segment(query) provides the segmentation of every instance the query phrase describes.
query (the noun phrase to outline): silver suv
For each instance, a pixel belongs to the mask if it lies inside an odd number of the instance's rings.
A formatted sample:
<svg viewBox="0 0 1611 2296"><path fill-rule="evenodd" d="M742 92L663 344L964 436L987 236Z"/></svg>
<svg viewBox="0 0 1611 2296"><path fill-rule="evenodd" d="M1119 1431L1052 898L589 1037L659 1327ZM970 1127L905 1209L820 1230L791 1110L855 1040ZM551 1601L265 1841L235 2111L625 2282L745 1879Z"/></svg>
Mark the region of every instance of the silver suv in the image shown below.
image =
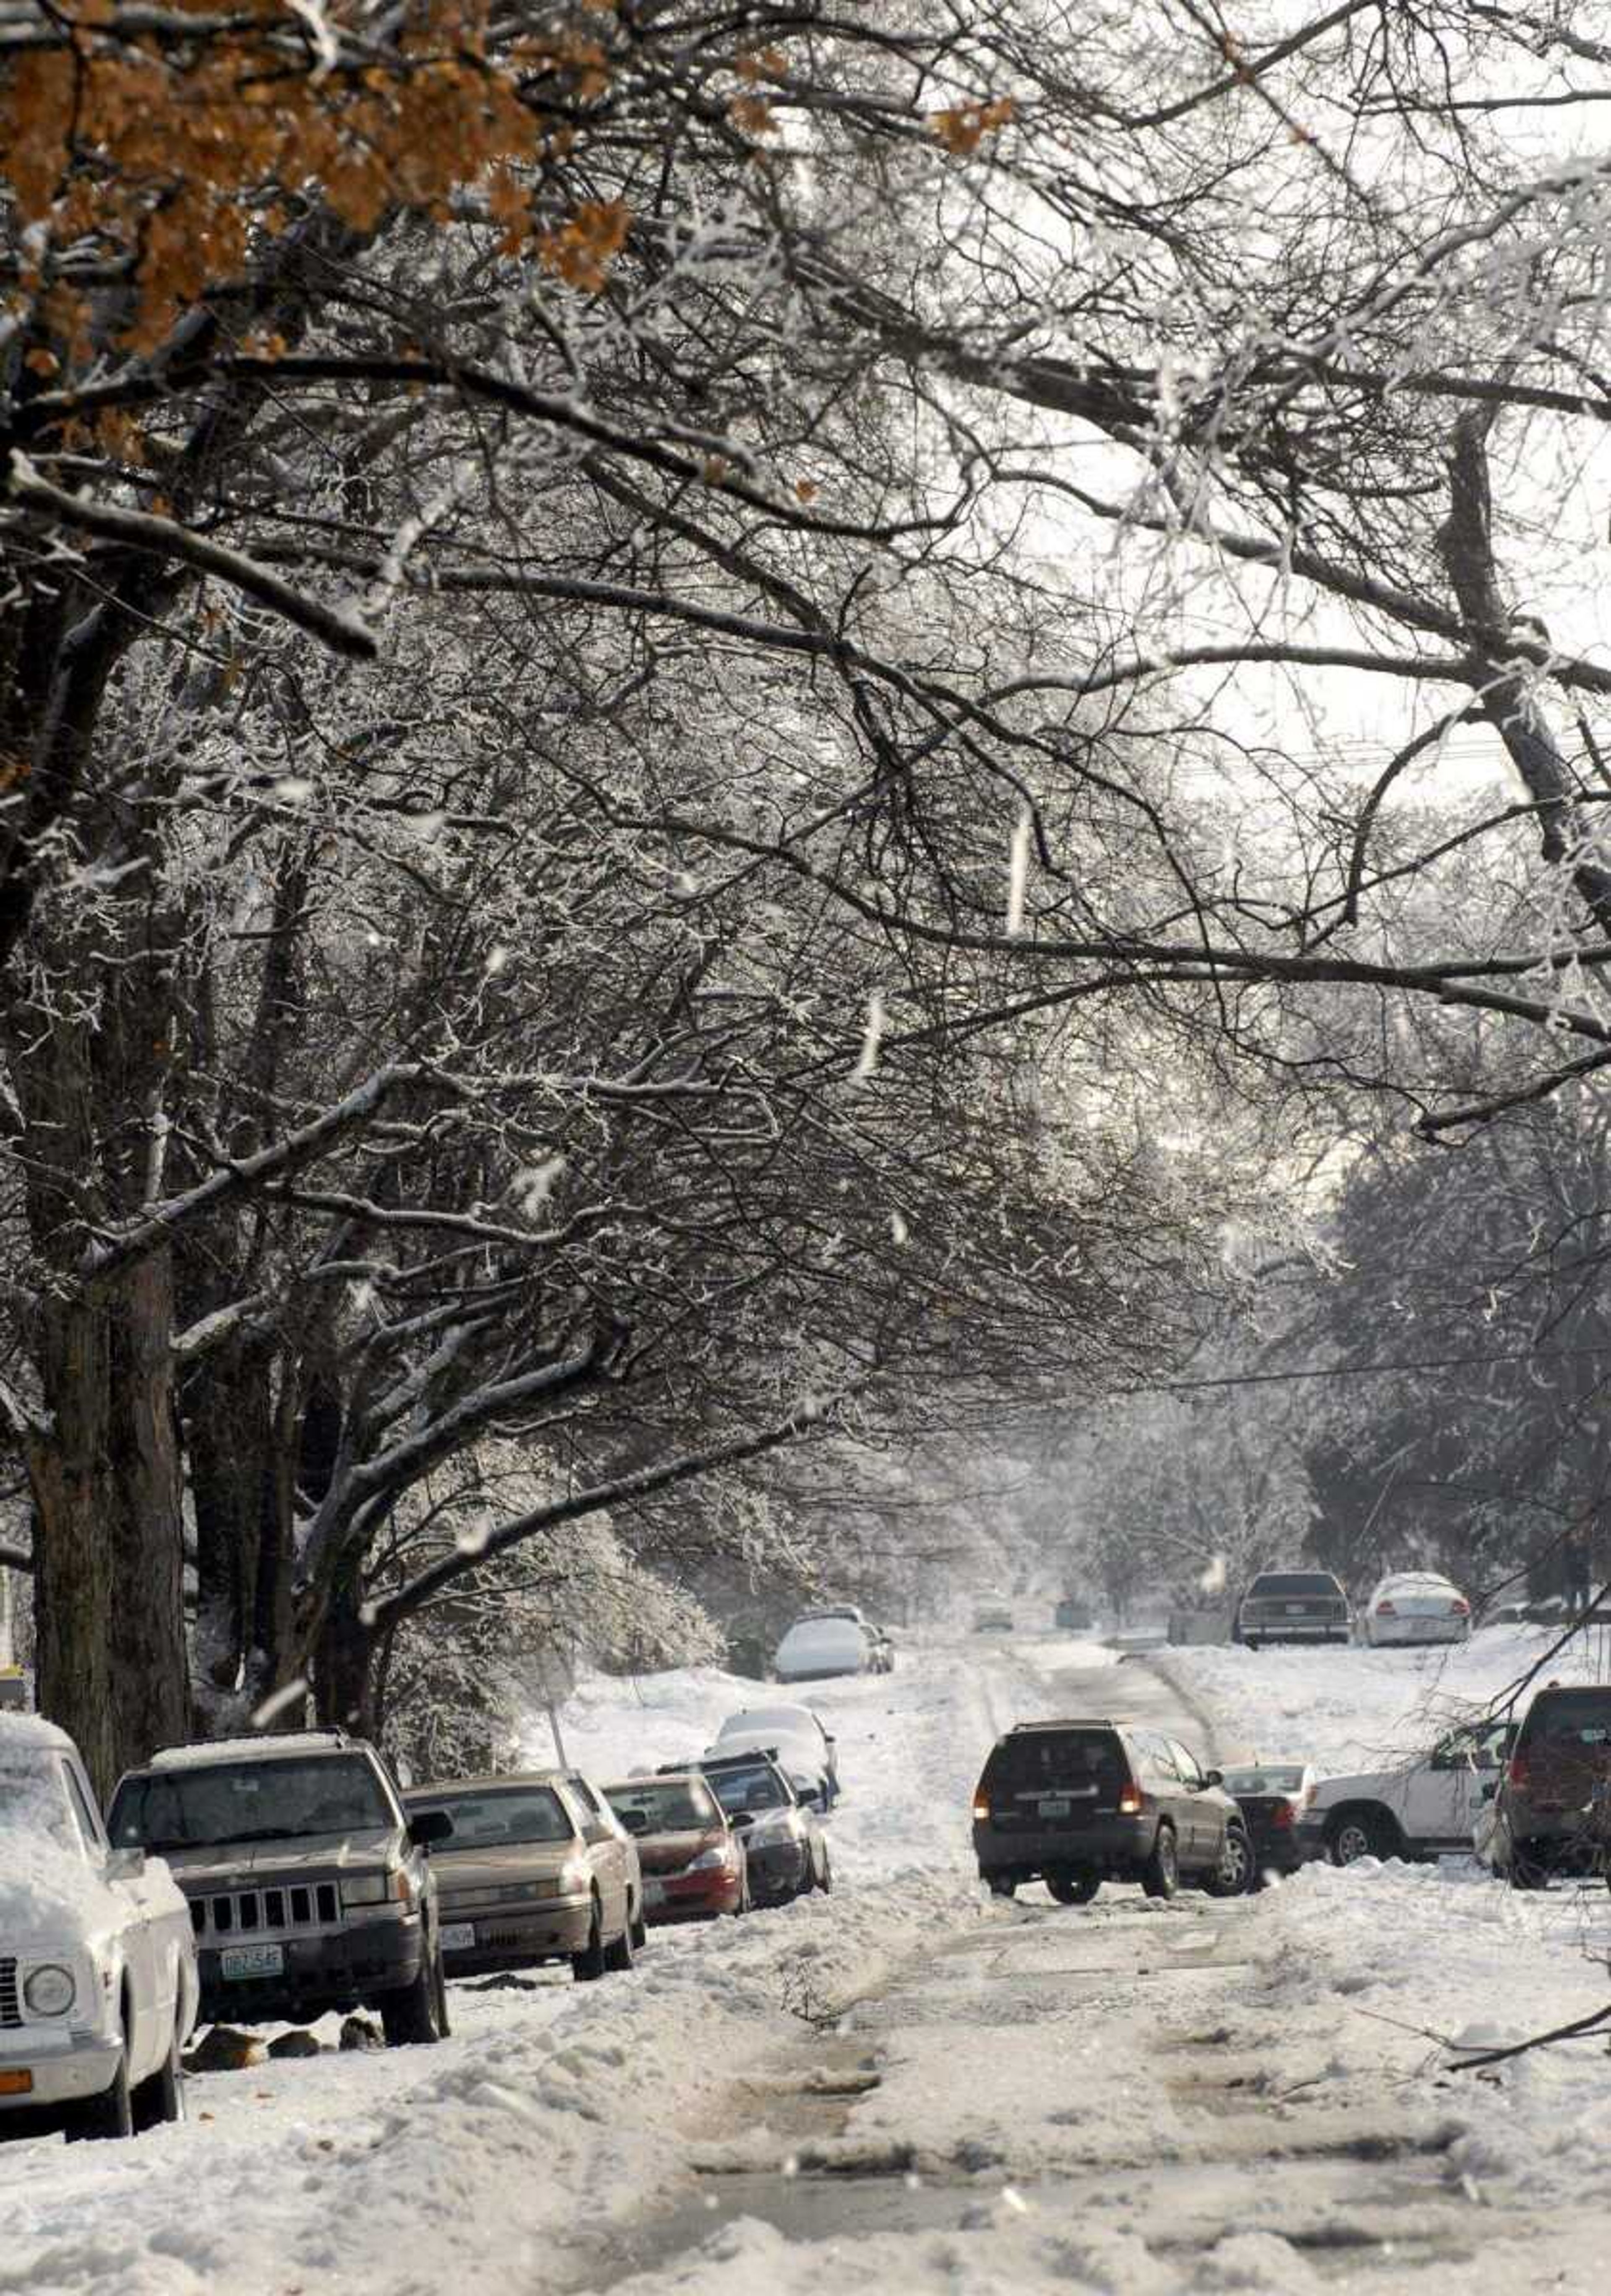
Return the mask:
<svg viewBox="0 0 1611 2296"><path fill-rule="evenodd" d="M200 1970L202 2020L234 2023L304 2022L329 2011L378 2009L389 2044L434 2043L448 2030L436 1885L427 1846L452 1830L440 1810L409 1819L382 1760L369 1743L333 1730L168 1748L119 1781L108 1819L113 1846L161 1856L188 1901Z"/></svg>

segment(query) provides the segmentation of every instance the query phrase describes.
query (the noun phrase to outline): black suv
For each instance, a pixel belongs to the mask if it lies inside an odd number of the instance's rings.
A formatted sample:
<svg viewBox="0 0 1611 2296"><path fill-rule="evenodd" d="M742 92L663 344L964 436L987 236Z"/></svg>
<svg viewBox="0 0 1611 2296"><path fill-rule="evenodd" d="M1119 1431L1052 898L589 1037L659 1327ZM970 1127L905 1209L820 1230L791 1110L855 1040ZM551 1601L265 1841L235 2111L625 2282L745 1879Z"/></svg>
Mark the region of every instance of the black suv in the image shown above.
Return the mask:
<svg viewBox="0 0 1611 2296"><path fill-rule="evenodd" d="M1221 1772L1203 1770L1187 1748L1152 1731L1103 1718L1021 1723L996 1742L985 1764L974 1800L973 1841L981 1877L1000 1896L1039 1876L1061 1904L1088 1904L1105 1878L1139 1882L1149 1897L1170 1898L1182 1881L1190 1881L1216 1896L1237 1896L1251 1888L1254 1877L1246 1826L1235 1801L1221 1789Z"/></svg>
<svg viewBox="0 0 1611 2296"><path fill-rule="evenodd" d="M202 2021L302 2023L329 2011L378 2008L389 2044L436 2042L448 2029L435 1884L426 1846L452 1830L440 1809L408 1819L387 1769L372 1745L335 1730L172 1747L120 1780L110 1808L109 1830L114 1846L162 1856L189 1902L200 1965Z"/></svg>
<svg viewBox="0 0 1611 2296"><path fill-rule="evenodd" d="M1243 1595L1236 1613L1232 1638L1253 1649L1274 1643L1349 1643L1352 1638L1353 1620L1350 1603L1342 1586L1331 1573L1311 1570L1276 1570L1258 1574Z"/></svg>
<svg viewBox="0 0 1611 2296"><path fill-rule="evenodd" d="M1551 1685L1537 1691L1517 1730L1507 1766L1495 1788L1492 1833L1484 1852L1496 1872L1517 1889L1539 1888L1552 1874L1603 1875L1611 1881L1611 1686Z"/></svg>

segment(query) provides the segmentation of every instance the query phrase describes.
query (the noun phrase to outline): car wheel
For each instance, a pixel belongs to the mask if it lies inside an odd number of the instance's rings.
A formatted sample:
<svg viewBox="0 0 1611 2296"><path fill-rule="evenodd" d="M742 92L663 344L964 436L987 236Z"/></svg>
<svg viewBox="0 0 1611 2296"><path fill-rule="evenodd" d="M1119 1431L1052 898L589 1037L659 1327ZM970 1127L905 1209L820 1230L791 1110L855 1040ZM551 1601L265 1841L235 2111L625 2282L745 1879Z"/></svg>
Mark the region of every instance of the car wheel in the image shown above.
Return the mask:
<svg viewBox="0 0 1611 2296"><path fill-rule="evenodd" d="M1095 1899L1100 1886L1100 1876L1092 1873L1079 1873L1066 1868L1048 1873L1044 1876L1046 1886L1056 1901L1063 1905L1085 1905Z"/></svg>
<svg viewBox="0 0 1611 2296"><path fill-rule="evenodd" d="M99 2095L75 2102L67 2108L63 2118L63 2133L68 2142L106 2140L130 2136L134 2132L133 2110L126 2048L120 2051L113 2082Z"/></svg>
<svg viewBox="0 0 1611 2296"><path fill-rule="evenodd" d="M579 1982L595 1982L604 1976L606 1967L601 1906L596 1896L593 1899L588 1945L580 1951L571 1955L572 1977Z"/></svg>
<svg viewBox="0 0 1611 2296"><path fill-rule="evenodd" d="M1515 1849L1506 1876L1511 1889L1520 1891L1536 1891L1545 1888L1548 1878L1547 1869L1541 1862L1518 1848Z"/></svg>
<svg viewBox="0 0 1611 2296"><path fill-rule="evenodd" d="M383 2033L387 2046L432 2045L443 2038L442 2007L446 1991L439 1947L423 1962L415 1979L409 1986L382 1997L380 2005Z"/></svg>
<svg viewBox="0 0 1611 2296"><path fill-rule="evenodd" d="M635 1953L644 1951L648 1944L646 1918L640 1904L632 1918L630 1932L632 1944Z"/></svg>
<svg viewBox="0 0 1611 2296"><path fill-rule="evenodd" d="M634 1950L629 1906L623 1912L623 1927L619 1936L605 1947L604 1956L605 1968L613 1973L629 1973L634 1964Z"/></svg>
<svg viewBox="0 0 1611 2296"><path fill-rule="evenodd" d="M185 2119L184 2082L178 2030L176 2025L164 2062L131 2092L131 2108L134 2130L138 2133L161 2125L181 2121Z"/></svg>
<svg viewBox="0 0 1611 2296"><path fill-rule="evenodd" d="M1326 1839L1329 1862L1341 1868L1369 1856L1385 1859L1393 1856L1398 1845L1386 1822L1367 1810L1350 1810L1340 1813L1328 1825Z"/></svg>
<svg viewBox="0 0 1611 2296"><path fill-rule="evenodd" d="M436 1964L436 1979L438 2035L441 2038L449 2038L451 2030L445 1964L439 1950Z"/></svg>
<svg viewBox="0 0 1611 2296"><path fill-rule="evenodd" d="M1179 1886L1178 1851L1173 1830L1167 1824L1160 1823L1152 1850L1142 1871L1142 1887L1147 1897L1162 1900L1172 1898Z"/></svg>
<svg viewBox="0 0 1611 2296"><path fill-rule="evenodd" d="M830 1858L825 1845L819 1866L815 1873L814 1888L824 1894L831 1893L832 1879Z"/></svg>
<svg viewBox="0 0 1611 2296"><path fill-rule="evenodd" d="M1246 1833L1241 1826L1232 1824L1227 1825L1220 1864L1205 1879L1203 1885L1206 1893L1216 1898L1230 1898L1250 1893L1254 1882L1253 1863Z"/></svg>
<svg viewBox="0 0 1611 2296"><path fill-rule="evenodd" d="M1015 1883L1006 1875L990 1874L981 1877L987 1881L992 1896L1011 1899L1015 1896Z"/></svg>

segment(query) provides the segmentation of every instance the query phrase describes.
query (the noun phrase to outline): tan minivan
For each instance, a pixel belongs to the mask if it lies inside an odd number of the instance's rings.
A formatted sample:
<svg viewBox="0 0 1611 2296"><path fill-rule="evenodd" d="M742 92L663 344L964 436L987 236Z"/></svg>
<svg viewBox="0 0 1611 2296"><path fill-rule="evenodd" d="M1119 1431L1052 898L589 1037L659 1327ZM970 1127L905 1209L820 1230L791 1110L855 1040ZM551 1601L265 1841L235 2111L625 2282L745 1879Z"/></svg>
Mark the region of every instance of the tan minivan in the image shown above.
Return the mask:
<svg viewBox="0 0 1611 2296"><path fill-rule="evenodd" d="M614 1821L600 1794L570 1772L538 1771L497 1774L415 1787L404 1797L411 1816L431 1808L447 1812L454 1831L432 1853L440 1897L441 1944L447 1973L456 1978L568 1960L579 1982L632 1967L635 1946L643 1941L643 1888L637 1850Z"/></svg>

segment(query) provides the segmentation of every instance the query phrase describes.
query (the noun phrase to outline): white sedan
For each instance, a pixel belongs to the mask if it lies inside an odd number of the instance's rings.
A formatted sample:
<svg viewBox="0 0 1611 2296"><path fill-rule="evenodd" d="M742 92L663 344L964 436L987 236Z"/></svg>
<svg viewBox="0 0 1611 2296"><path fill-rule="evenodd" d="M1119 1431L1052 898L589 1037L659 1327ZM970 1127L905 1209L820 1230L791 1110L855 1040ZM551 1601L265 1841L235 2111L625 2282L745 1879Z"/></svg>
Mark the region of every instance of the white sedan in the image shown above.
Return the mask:
<svg viewBox="0 0 1611 2296"><path fill-rule="evenodd" d="M0 1714L0 2136L62 2131L70 2139L122 2136L182 2116L181 2053L196 2020L200 1989L190 1907L163 1863L136 1850L112 1850L77 1750L65 1733L31 1716Z"/></svg>
<svg viewBox="0 0 1611 2296"><path fill-rule="evenodd" d="M856 1620L836 1615L805 1618L796 1621L783 1636L773 1657L773 1670L779 1682L801 1682L874 1671L873 1641L866 1627Z"/></svg>
<svg viewBox="0 0 1611 2296"><path fill-rule="evenodd" d="M1377 1586L1363 1613L1360 1629L1364 1640L1372 1646L1462 1642L1468 1638L1471 1628L1471 1603L1447 1578L1431 1571L1407 1571L1386 1576Z"/></svg>
<svg viewBox="0 0 1611 2296"><path fill-rule="evenodd" d="M792 1774L803 1770L811 1776L824 1808L829 1807L839 1792L835 1739L814 1710L802 1705L781 1705L740 1710L725 1719L709 1752L719 1753L766 1750L776 1745L785 1757L783 1767Z"/></svg>

